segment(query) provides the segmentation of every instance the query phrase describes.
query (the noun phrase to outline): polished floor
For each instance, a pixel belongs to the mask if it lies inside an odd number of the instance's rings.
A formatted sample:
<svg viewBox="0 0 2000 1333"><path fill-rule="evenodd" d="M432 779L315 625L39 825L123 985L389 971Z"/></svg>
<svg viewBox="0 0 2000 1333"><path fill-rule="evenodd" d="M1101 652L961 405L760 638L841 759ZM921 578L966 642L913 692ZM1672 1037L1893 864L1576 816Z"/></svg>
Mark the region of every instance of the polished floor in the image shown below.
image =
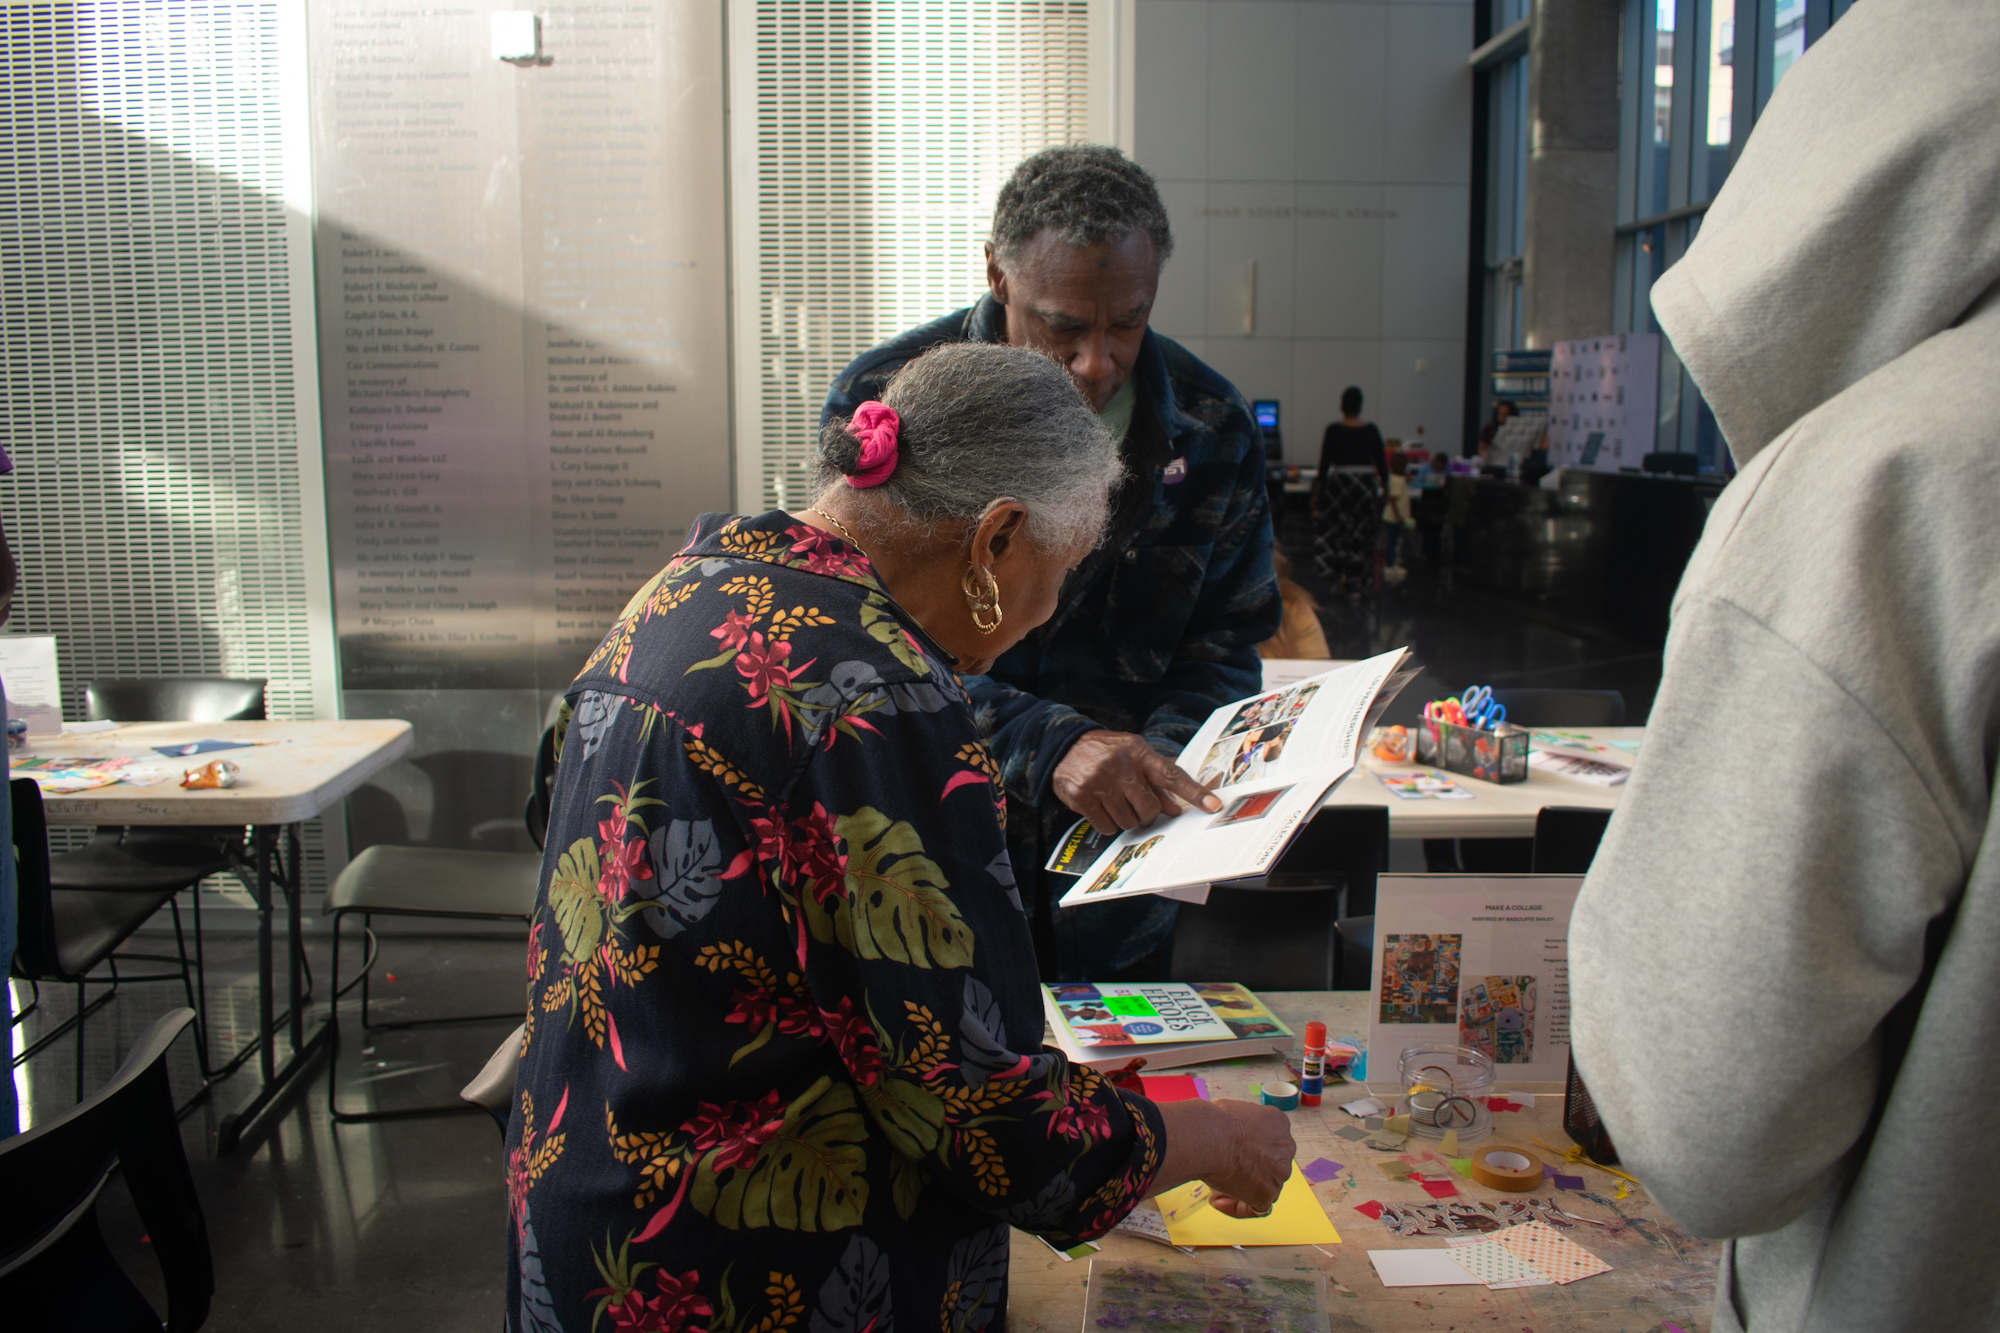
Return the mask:
<svg viewBox="0 0 2000 1333"><path fill-rule="evenodd" d="M217 1291L208 1329L298 1333L377 1327L489 1333L499 1325L505 1207L500 1134L483 1115L338 1126L328 1117L323 1059L253 1139L228 1158L215 1154L216 1124L255 1092L255 1065L220 1083L184 1120L184 1138L213 1238ZM1418 566L1405 583L1359 601L1329 600L1321 612L1333 654L1353 658L1407 644L1426 668L1391 715L1413 715L1421 700L1474 684L1620 689L1631 721L1643 723L1660 676L1658 650L1546 621L1519 607ZM512 1027L511 1020L359 1035L357 995L342 1001L347 1033L339 1064L344 1106L385 1108L451 1100ZM380 1021L510 1009L521 997L521 945L511 937L385 936L373 1015ZM85 1082L98 1085L155 1015L180 1002L177 985L129 986L89 1023ZM224 1048L249 1030L254 1012L253 954L247 936L210 935L209 952L215 1045ZM157 1294L159 1282L129 1199L114 1185L100 1208L106 1237L131 1272ZM45 1120L73 1104L73 1049L66 1038L31 1061L27 1076L35 1116ZM173 1055L177 1094L196 1087L192 1052L185 1037ZM51 990L29 1034L66 1015L69 996ZM309 948L323 1014L327 961L323 934Z"/></svg>
<svg viewBox="0 0 2000 1333"><path fill-rule="evenodd" d="M216 1293L206 1329L305 1333L356 1329L493 1330L500 1325L504 1199L500 1131L485 1114L341 1126L327 1116L324 1057L235 1153L223 1158L215 1152L217 1123L256 1092L256 1062L219 1084L182 1120L183 1136L215 1251ZM451 1102L511 1029L514 1019L361 1035L357 992L343 1001L342 1104L348 1110ZM522 991L521 943L513 938L402 936L383 939L370 1018L383 1021L518 1008ZM129 985L88 1020L85 1081L93 1088L109 1078L120 1056L157 1015L182 1003L179 984ZM209 936L211 1017L218 1051L254 1023L254 956L249 939ZM128 1195L114 1181L98 1210L107 1243L162 1311L165 1293ZM28 1062L26 1088L37 1120L56 1116L74 1104L74 1047L66 1036ZM169 1057L176 1098L185 1098L199 1086L190 1035L184 1035ZM63 988L44 989L45 1011L24 1024L31 1036L70 1013L75 1001ZM324 996L327 956L321 936L308 952ZM148 951L173 947L170 936L143 938Z"/></svg>

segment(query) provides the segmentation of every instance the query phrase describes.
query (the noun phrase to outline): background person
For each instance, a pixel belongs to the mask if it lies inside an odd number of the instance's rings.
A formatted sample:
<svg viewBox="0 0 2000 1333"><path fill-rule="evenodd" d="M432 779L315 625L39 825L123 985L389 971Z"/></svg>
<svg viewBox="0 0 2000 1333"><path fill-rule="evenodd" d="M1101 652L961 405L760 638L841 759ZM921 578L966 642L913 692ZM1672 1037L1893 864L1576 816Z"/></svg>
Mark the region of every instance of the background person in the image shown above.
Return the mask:
<svg viewBox="0 0 2000 1333"><path fill-rule="evenodd" d="M1113 445L1059 367L1026 350L958 345L921 357L821 441L823 492L800 512L701 517L685 550L637 594L570 689L549 826L547 870L529 945L528 1029L508 1137L510 1327L703 1328L720 1313L813 1327L1003 1329L1010 1223L1071 1242L1107 1231L1144 1197L1186 1179L1207 1179L1235 1215L1267 1209L1289 1172L1293 1146L1284 1113L1242 1102L1155 1104L1040 1046L1044 1022L1028 925L1010 871L991 764L955 672L977 673L1054 611L1063 575L1095 548L1118 467Z"/></svg>
<svg viewBox="0 0 2000 1333"><path fill-rule="evenodd" d="M1638 762L1574 912L1571 940L1576 1060L1621 1157L1681 1227L1727 1238L1711 1328L1826 1332L2000 1328L2000 1265L1992 1262L1988 1200L1973 1181L1935 1168L1938 1145L2000 1141L2000 854L1994 788L2000 717L2000 87L2000 24L1987 4L1872 0L1852 8L1784 77L1687 253L1653 288L1658 321L1713 410L1741 470L1716 503L1676 596L1661 685Z"/></svg>
<svg viewBox="0 0 2000 1333"><path fill-rule="evenodd" d="M903 364L933 345L961 342L1004 343L1042 351L1062 363L1117 442L1125 473L1112 498L1106 538L1065 582L1059 607L1048 622L967 687L1013 806L1007 825L1014 864L1030 897L1044 977L1103 980L1157 973L1178 906L1170 898L1136 897L1057 913L1052 905L1075 881L1046 875L1042 865L1080 814L1105 831L1139 827L1184 802L1219 809L1172 761L1210 712L1261 687L1257 647L1280 627L1262 437L1242 396L1226 379L1148 324L1162 266L1174 242L1152 177L1113 147L1077 146L1047 150L1025 159L999 194L987 256L988 294L977 304L906 333L856 359L831 386L822 421L848 415Z"/></svg>
<svg viewBox="0 0 2000 1333"><path fill-rule="evenodd" d="M1351 385L1341 394L1341 419L1327 426L1310 501L1316 527L1316 565L1333 592L1357 599L1370 579L1381 534L1383 497L1389 473L1385 444L1378 428L1360 417L1364 396L1359 388Z"/></svg>

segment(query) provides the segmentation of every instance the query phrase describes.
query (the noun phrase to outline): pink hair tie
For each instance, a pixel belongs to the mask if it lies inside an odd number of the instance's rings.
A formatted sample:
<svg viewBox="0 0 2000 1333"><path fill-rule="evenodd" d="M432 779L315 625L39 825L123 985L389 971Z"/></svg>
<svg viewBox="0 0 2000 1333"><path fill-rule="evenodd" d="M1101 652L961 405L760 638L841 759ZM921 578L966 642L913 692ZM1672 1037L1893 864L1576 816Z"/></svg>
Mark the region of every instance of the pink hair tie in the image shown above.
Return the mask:
<svg viewBox="0 0 2000 1333"><path fill-rule="evenodd" d="M846 430L861 443L855 472L847 477L848 485L858 489L871 488L886 483L897 466L900 419L895 410L878 401L871 400L858 405Z"/></svg>

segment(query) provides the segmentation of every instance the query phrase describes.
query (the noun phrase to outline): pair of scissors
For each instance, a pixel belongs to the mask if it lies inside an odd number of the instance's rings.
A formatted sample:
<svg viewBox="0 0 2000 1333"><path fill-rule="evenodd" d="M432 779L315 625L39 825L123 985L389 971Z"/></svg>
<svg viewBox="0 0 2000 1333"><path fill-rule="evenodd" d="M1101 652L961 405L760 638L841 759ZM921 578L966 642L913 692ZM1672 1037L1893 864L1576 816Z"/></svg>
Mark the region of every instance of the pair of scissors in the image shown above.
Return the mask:
<svg viewBox="0 0 2000 1333"><path fill-rule="evenodd" d="M1466 719L1458 699L1452 698L1433 702L1425 705L1425 717L1458 726L1466 726Z"/></svg>
<svg viewBox="0 0 2000 1333"><path fill-rule="evenodd" d="M1461 706L1471 725L1484 729L1495 726L1506 719L1506 709L1494 700L1492 690L1485 686L1476 686L1467 690L1462 697Z"/></svg>

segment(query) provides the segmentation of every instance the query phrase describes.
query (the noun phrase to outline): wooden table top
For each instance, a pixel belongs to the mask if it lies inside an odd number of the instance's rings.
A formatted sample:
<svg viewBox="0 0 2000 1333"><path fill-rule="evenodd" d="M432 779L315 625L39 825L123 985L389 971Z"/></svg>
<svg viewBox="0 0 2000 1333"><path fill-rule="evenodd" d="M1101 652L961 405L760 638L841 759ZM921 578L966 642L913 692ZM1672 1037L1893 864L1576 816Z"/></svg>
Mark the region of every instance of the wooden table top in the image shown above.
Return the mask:
<svg viewBox="0 0 2000 1333"><path fill-rule="evenodd" d="M45 795L44 808L51 825L284 825L310 819L413 749L413 730L409 721L387 720L181 722L125 724L107 731L37 740L29 752L35 756L115 757L125 755L164 767L176 775L165 782L143 787L120 783L79 792ZM243 770L234 788L186 791L178 786L178 773L216 759L227 759ZM191 743L204 739L273 742L184 758L160 756L153 747Z"/></svg>
<svg viewBox="0 0 2000 1333"><path fill-rule="evenodd" d="M1566 1235L1613 1266L1612 1271L1569 1284L1495 1291L1477 1285L1428 1288L1386 1288L1367 1257L1368 1249L1443 1248L1442 1238L1404 1238L1354 1209L1365 1202L1424 1204L1434 1202L1411 1180L1390 1181L1375 1164L1395 1156L1337 1136L1335 1130L1360 1123L1338 1107L1366 1093L1358 1085L1330 1085L1323 1106L1290 1112L1301 1164L1323 1157L1346 1165L1336 1176L1314 1187L1343 1241L1326 1247L1204 1248L1194 1256L1118 1232L1105 1237L1096 1258L1148 1265L1276 1270L1310 1269L1328 1276L1333 1330L1533 1329L1535 1333L1641 1333L1669 1322L1690 1333L1707 1331L1721 1246L1681 1232L1640 1186L1622 1200L1614 1199L1615 1178L1586 1167L1565 1168L1587 1180L1584 1194L1541 1189L1528 1197L1557 1199L1564 1211L1588 1220ZM1013 1233L1009 1333L1082 1330L1088 1260L1067 1262L1036 1238L1019 1230ZM1362 992L1265 993L1264 1000L1296 1033L1309 1018L1327 1022L1330 1036L1366 1046L1368 996ZM1533 1139L1565 1149L1561 1097L1541 1096L1534 1111L1496 1112L1493 1142L1522 1147L1548 1160ZM1267 1057L1196 1066L1214 1097L1242 1097L1251 1084L1290 1078L1280 1059ZM1454 1175L1459 1195L1473 1201L1519 1199Z"/></svg>
<svg viewBox="0 0 2000 1333"><path fill-rule="evenodd" d="M1365 752L1359 765L1329 793L1324 802L1327 806L1382 805L1390 809L1390 830L1392 838L1528 838L1534 835L1536 816L1544 806L1574 806L1614 809L1624 787L1602 787L1550 772L1531 759L1526 782L1502 785L1459 774L1446 774L1471 795L1469 800L1406 800L1391 793L1377 777L1377 773L1422 771L1427 767L1416 763L1387 763ZM1563 728L1602 741L1642 739L1644 727Z"/></svg>

